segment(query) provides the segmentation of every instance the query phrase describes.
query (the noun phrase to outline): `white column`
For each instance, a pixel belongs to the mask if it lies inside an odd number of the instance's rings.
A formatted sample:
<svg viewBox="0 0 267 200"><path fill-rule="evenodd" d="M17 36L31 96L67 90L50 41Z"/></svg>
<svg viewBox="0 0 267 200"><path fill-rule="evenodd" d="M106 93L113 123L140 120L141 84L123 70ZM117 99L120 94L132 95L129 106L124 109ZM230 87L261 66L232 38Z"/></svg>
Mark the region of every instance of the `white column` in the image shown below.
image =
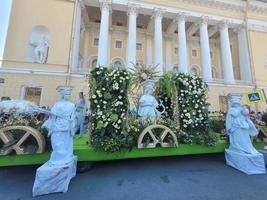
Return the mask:
<svg viewBox="0 0 267 200"><path fill-rule="evenodd" d="M157 65L157 69L158 75L162 75L163 73L163 55L162 38L162 11L159 9L155 9L154 12L154 16L153 14L154 20L154 65Z"/></svg>
<svg viewBox="0 0 267 200"><path fill-rule="evenodd" d="M108 67L108 53L109 49L108 49L109 31L109 21L110 7L110 3L108 2L102 2L101 5L101 17L100 32L99 37L98 56L98 65L105 67Z"/></svg>
<svg viewBox="0 0 267 200"><path fill-rule="evenodd" d="M202 74L203 78L205 81L209 81L212 80L212 72L211 65L210 50L209 39L208 30L208 26L207 21L209 20L205 17L203 17L201 22L200 25L200 37L201 55L201 60Z"/></svg>
<svg viewBox="0 0 267 200"><path fill-rule="evenodd" d="M172 53L171 45L172 41L172 38L168 37L166 39L166 71L171 71L172 69L172 65L171 67L172 61L171 63Z"/></svg>
<svg viewBox="0 0 267 200"><path fill-rule="evenodd" d="M178 24L178 52L179 68L179 72L189 73L188 60L188 56L186 40L185 22L185 15L183 14L178 14L177 18Z"/></svg>
<svg viewBox="0 0 267 200"><path fill-rule="evenodd" d="M128 41L127 52L126 67L133 69L136 63L136 27L137 11L137 7L130 5L128 8L128 14L127 12L128 18Z"/></svg>
<svg viewBox="0 0 267 200"><path fill-rule="evenodd" d="M238 35L239 52L240 68L241 76L241 80L247 81L248 82L252 82L252 76L251 71L250 58L249 53L247 36L246 31L246 26L244 25L240 26L237 33Z"/></svg>
<svg viewBox="0 0 267 200"><path fill-rule="evenodd" d="M80 45L81 23L81 5L80 1L76 1L77 3L76 8L75 23L74 28L73 45L71 61L71 68L74 70L78 68L79 62L79 55Z"/></svg>
<svg viewBox="0 0 267 200"><path fill-rule="evenodd" d="M153 55L152 50L153 46L152 41L152 37L148 34L147 33L146 40L146 64L148 65L152 65L152 58L153 56L152 53Z"/></svg>
<svg viewBox="0 0 267 200"><path fill-rule="evenodd" d="M221 58L223 70L224 80L227 82L234 82L234 75L233 68L231 51L230 44L228 27L228 23L227 22L223 22L220 26L220 38L221 54Z"/></svg>
<svg viewBox="0 0 267 200"><path fill-rule="evenodd" d="M89 32L85 31L84 36L85 37L84 40L83 56L83 68L87 68L88 66L88 58L89 54L88 56L89 46Z"/></svg>

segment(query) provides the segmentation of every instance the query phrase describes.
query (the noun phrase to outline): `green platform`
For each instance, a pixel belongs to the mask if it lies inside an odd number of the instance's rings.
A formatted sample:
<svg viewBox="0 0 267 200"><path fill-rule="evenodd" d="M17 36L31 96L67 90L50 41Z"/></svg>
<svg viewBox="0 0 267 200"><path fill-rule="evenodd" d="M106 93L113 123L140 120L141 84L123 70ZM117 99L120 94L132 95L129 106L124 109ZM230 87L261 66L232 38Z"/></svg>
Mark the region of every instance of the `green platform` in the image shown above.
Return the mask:
<svg viewBox="0 0 267 200"><path fill-rule="evenodd" d="M202 145L195 145L181 144L175 148L166 148L144 149L134 149L131 151L125 151L118 153L113 153L97 152L92 149L87 143L88 137L84 136L83 138L78 139L74 139L74 154L78 156L78 161L103 161L112 160L127 159L140 158L153 157L172 156L181 155L202 154L206 154L224 152L224 150L228 145L226 141L221 141L214 147L210 147ZM45 162L49 159L50 154L48 151L47 153L30 155L20 155L0 156L0 166L7 166L30 165L41 164ZM255 143L256 148L263 148L263 144L259 143Z"/></svg>

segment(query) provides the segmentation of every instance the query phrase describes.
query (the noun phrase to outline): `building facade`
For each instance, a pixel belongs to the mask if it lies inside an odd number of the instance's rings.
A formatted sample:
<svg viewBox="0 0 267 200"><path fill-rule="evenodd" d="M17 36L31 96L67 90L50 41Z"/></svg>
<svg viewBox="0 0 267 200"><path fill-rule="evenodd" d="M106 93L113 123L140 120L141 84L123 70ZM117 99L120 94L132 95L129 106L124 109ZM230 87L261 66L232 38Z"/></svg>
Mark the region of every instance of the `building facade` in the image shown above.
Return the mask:
<svg viewBox="0 0 267 200"><path fill-rule="evenodd" d="M42 106L51 106L58 97L55 90L58 85L69 84L74 87L73 100L78 98L78 91L88 92L87 77L89 70L98 65L117 68L133 68L135 63L144 63L148 65L156 65L160 75L168 71L192 73L203 77L209 85L209 101L211 105L211 110L227 110L226 95L231 92L240 92L245 93L257 88L267 92L267 44L267 3L260 1L250 0L156 0L50 0L13 0L6 43L0 69L0 78L5 78L5 83L0 86L0 95L16 99L27 99L33 101ZM36 62L36 42L40 41L43 37L47 43L47 56L43 62ZM267 108L266 103L259 103L251 106L255 110L262 111Z"/></svg>

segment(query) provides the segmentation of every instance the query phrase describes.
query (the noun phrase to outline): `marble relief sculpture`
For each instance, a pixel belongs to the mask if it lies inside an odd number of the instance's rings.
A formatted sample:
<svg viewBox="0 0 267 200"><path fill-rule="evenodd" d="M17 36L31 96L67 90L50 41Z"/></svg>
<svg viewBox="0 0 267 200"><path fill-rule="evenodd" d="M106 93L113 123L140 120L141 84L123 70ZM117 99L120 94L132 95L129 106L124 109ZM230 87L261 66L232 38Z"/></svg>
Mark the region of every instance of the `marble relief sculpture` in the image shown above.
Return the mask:
<svg viewBox="0 0 267 200"><path fill-rule="evenodd" d="M226 129L229 136L230 145L228 149L225 150L225 155L227 164L235 168L248 174L258 174L265 173L265 167L263 155L256 150L253 146L251 139L251 137L256 136L258 133L256 128L252 121L249 118L249 110L245 107L241 107L242 94L229 94L228 97L231 107L227 113L226 122Z"/></svg>
<svg viewBox="0 0 267 200"><path fill-rule="evenodd" d="M59 192L65 192L68 190L68 186L71 179L76 176L76 171L77 157L73 155L73 136L76 130L75 117L75 105L69 101L71 93L72 88L67 86L63 86L58 88L58 90L63 97L52 107L51 112L43 109L38 109L39 112L44 112L49 115L49 119L45 122L43 126L47 128L51 137L51 141L52 151L50 158L46 163L37 169L35 181L33 188L33 196L35 196L52 193Z"/></svg>
<svg viewBox="0 0 267 200"><path fill-rule="evenodd" d="M144 120L152 120L152 121L161 117L161 116L165 111L165 108L161 101L160 104L159 104L155 97L153 95L153 88L155 81L151 80L146 80L144 83L143 82L145 94L140 98L139 102L138 115ZM164 109L162 112L158 111L157 108L158 106L162 106Z"/></svg>

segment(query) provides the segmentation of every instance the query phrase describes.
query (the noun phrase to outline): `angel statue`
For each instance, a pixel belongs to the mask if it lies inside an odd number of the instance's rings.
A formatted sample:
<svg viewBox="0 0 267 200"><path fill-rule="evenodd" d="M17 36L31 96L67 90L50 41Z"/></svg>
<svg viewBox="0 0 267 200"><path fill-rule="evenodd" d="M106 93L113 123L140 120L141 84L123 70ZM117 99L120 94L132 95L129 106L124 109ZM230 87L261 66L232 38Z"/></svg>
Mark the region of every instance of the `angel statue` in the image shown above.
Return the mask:
<svg viewBox="0 0 267 200"><path fill-rule="evenodd" d="M161 116L165 111L165 107L162 103L162 101L161 100L159 104L156 99L153 95L153 88L155 81L153 80L145 80L147 81L143 82L145 93L140 99L139 102L138 114L143 120L147 120L148 119L153 121L161 117ZM159 106L163 107L163 111L161 112L157 110L157 107Z"/></svg>

